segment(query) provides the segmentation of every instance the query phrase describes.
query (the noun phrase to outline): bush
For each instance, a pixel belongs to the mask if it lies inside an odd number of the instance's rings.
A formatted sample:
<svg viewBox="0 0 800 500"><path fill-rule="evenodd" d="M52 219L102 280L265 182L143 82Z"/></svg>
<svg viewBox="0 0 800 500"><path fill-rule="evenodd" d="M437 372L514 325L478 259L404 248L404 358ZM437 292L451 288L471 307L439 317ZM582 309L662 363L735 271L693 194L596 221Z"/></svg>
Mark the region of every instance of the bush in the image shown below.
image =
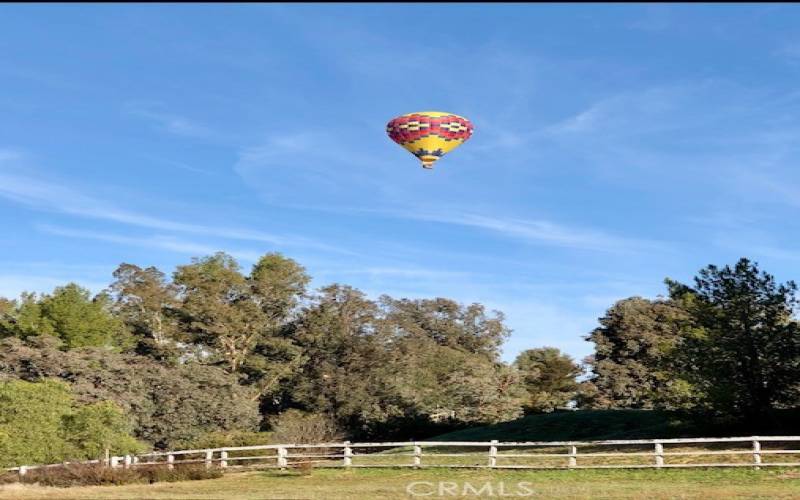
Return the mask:
<svg viewBox="0 0 800 500"><path fill-rule="evenodd" d="M299 462L292 464L292 469L298 472L300 475L307 476L311 475L314 468L314 464L310 461L302 461L304 462Z"/></svg>
<svg viewBox="0 0 800 500"><path fill-rule="evenodd" d="M34 483L44 486L62 487L79 486L119 485L145 482L142 476L136 471L132 469L113 469L100 465L94 464L92 465L71 465L33 469L23 476L21 482L26 483Z"/></svg>
<svg viewBox="0 0 800 500"><path fill-rule="evenodd" d="M137 467L133 470L143 478L145 482L151 483L214 479L222 476L222 470L217 467L207 468L203 465L195 464L177 464L171 470L166 467L158 465L146 466Z"/></svg>
<svg viewBox="0 0 800 500"><path fill-rule="evenodd" d="M224 432L218 431L203 434L196 439L187 444L186 448L197 449L247 446L258 445L264 445L272 442L273 432L258 432L236 431Z"/></svg>
<svg viewBox="0 0 800 500"><path fill-rule="evenodd" d="M32 469L20 479L17 473L0 475L0 484L15 482L56 487L87 486L138 484L212 479L222 477L222 471L218 468L206 469L204 465L190 464L176 464L175 468L171 470L164 466L142 466L128 469L120 468L111 468L98 464L76 464L62 466Z"/></svg>
<svg viewBox="0 0 800 500"><path fill-rule="evenodd" d="M341 441L345 437L332 419L326 415L307 413L293 409L287 411L272 419L271 424L273 429L272 442L280 444L306 444L332 442Z"/></svg>

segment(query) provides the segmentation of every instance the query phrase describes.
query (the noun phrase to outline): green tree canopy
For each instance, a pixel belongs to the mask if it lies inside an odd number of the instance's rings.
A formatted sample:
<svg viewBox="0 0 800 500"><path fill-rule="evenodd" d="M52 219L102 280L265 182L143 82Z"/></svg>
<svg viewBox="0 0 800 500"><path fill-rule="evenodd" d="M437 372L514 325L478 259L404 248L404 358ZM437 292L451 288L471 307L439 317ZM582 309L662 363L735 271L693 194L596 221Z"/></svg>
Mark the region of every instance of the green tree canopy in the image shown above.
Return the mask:
<svg viewBox="0 0 800 500"><path fill-rule="evenodd" d="M133 333L145 347L152 343L157 348L162 347L181 336L175 317L179 301L177 287L167 281L165 275L155 267L141 268L135 265L123 263L113 273L115 280L109 287L115 298L113 310L128 326Z"/></svg>
<svg viewBox="0 0 800 500"><path fill-rule="evenodd" d="M303 363L290 382L289 400L307 410L332 416L338 424L350 429L366 428L378 422L384 422L390 417L401 413L389 384L390 358L380 329L377 305L359 291L348 286L330 285L322 289L315 301L301 313L290 334L303 353Z"/></svg>
<svg viewBox="0 0 800 500"><path fill-rule="evenodd" d="M39 335L52 335L62 339L66 348L93 346L121 349L130 346L129 333L120 319L112 314L108 295L101 293L92 298L89 291L73 283L57 288L51 294L38 297L34 294L23 293L20 301L11 305L6 301L5 313L0 313L0 336L13 336L22 338Z"/></svg>
<svg viewBox="0 0 800 500"><path fill-rule="evenodd" d="M158 448L174 447L191 442L195 438L208 432L225 431L255 431L259 424L258 405L251 390L238 384L236 377L217 367L203 365L195 362L173 366L161 364L151 358L131 353L116 353L98 348L77 348L62 353L58 340L46 336L29 338L24 341L11 337L0 342L0 375L34 382L50 378L57 378L70 384L77 401L82 404L112 401L121 408L130 422L136 437Z"/></svg>
<svg viewBox="0 0 800 500"><path fill-rule="evenodd" d="M582 372L580 366L574 362L572 358L553 347L544 347L524 351L517 356L514 365L520 373L521 381L528 394L526 409L532 412L548 412L565 405L576 397L579 386L577 378Z"/></svg>
<svg viewBox="0 0 800 500"><path fill-rule="evenodd" d="M2 299L2 307L0 311L0 337L16 337L23 338L38 335L56 335L53 323L43 315L41 304L36 294L23 292L18 301Z"/></svg>
<svg viewBox="0 0 800 500"><path fill-rule="evenodd" d="M722 412L755 418L775 408L800 403L800 328L793 315L797 302L797 285L791 281L779 284L772 275L760 270L756 264L742 257L733 267L710 265L700 271L692 287L667 279L671 297L682 304L691 315L692 323L685 329L686 343L683 354L687 361L684 369L698 385L702 386L713 408Z"/></svg>
<svg viewBox="0 0 800 500"><path fill-rule="evenodd" d="M292 337L303 353L305 363L290 383L289 400L310 411L332 415L340 425L363 437L386 436L393 425L401 427L409 421L494 422L513 419L520 414L524 394L513 371L499 362L493 352L495 339L507 330L498 317L486 318L479 307L464 308L451 301L398 301L382 296L380 304L368 299L362 292L347 286L333 285L321 290L319 295L300 315L292 331Z"/></svg>
<svg viewBox="0 0 800 500"><path fill-rule="evenodd" d="M587 339L595 344L595 353L589 360L593 376L591 381L596 391L591 405L602 408L623 408L686 407L696 396L692 387L681 377L681 373L676 364L677 348L682 342L684 325L691 320L688 314L676 301L660 300L648 300L637 296L619 301L613 305L599 321L601 325L589 334Z"/></svg>
<svg viewBox="0 0 800 500"><path fill-rule="evenodd" d="M505 326L503 313L494 310L492 315L487 314L484 306L480 304L472 304L465 306L447 298L425 299L394 299L384 295L380 301L387 317L402 336L417 338L429 338L439 345L465 350L470 353L482 355L490 359L496 359L500 347L510 334L510 330Z"/></svg>
<svg viewBox="0 0 800 500"><path fill-rule="evenodd" d="M109 402L84 405L76 404L67 384L59 381L45 380L35 383L18 380L0 381L0 468L18 465L45 464L70 460L80 460L100 458L107 447L112 453L128 453L141 451L142 445L131 437L127 421L120 408Z"/></svg>

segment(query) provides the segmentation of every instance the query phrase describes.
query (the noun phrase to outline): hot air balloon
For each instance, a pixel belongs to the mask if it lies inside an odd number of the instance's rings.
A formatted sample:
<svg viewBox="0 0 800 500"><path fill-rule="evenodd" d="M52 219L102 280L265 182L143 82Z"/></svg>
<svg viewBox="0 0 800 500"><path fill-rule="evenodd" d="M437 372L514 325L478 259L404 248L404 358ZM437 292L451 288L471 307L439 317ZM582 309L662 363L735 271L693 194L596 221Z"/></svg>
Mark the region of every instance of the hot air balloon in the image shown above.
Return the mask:
<svg viewBox="0 0 800 500"><path fill-rule="evenodd" d="M471 137L473 130L473 125L468 119L451 113L430 111L406 114L393 119L387 124L387 133L392 140L419 158L424 168L433 169L433 164L445 154L453 150Z"/></svg>

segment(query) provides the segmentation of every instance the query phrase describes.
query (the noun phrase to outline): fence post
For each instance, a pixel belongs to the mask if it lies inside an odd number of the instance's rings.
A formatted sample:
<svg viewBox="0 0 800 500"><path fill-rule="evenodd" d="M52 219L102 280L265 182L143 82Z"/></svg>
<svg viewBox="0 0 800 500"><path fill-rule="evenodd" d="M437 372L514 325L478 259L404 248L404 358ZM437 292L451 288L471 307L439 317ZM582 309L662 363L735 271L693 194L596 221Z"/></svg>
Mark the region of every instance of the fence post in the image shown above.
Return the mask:
<svg viewBox="0 0 800 500"><path fill-rule="evenodd" d="M28 467L23 465L18 468L18 473L20 477L20 478L26 475L27 473Z"/></svg>
<svg viewBox="0 0 800 500"><path fill-rule="evenodd" d="M344 441L343 453L344 457L343 458L343 463L344 467L350 467L352 464L352 449L350 446L350 441Z"/></svg>
<svg viewBox="0 0 800 500"><path fill-rule="evenodd" d="M169 470L170 470L174 469L174 465L175 457L173 454L168 454L167 457L167 466Z"/></svg>
<svg viewBox="0 0 800 500"><path fill-rule="evenodd" d="M112 456L110 459L110 466L113 470L113 468L118 468L119 466L119 461L121 457L116 456Z"/></svg>
<svg viewBox="0 0 800 500"><path fill-rule="evenodd" d="M577 466L577 447L573 445L574 446L570 446L568 462L568 468L572 468Z"/></svg>
<svg viewBox="0 0 800 500"><path fill-rule="evenodd" d="M123 464L124 462L124 467L125 469L129 469L131 466L132 462L132 458L130 455L126 455L125 454Z"/></svg>
<svg viewBox="0 0 800 500"><path fill-rule="evenodd" d="M655 449L654 454L655 452L655 463L656 467L660 468L664 465L663 450L663 444L657 441L654 445Z"/></svg>
<svg viewBox="0 0 800 500"><path fill-rule="evenodd" d="M496 467L497 458L497 446L498 440L492 440L491 445L489 449L489 467L492 468Z"/></svg>
<svg viewBox="0 0 800 500"><path fill-rule="evenodd" d="M417 442L413 442L413 464L414 468L418 468L421 466L422 448Z"/></svg>
<svg viewBox="0 0 800 500"><path fill-rule="evenodd" d="M225 469L228 465L227 460L228 456L228 452L224 450L220 451L220 467Z"/></svg>
<svg viewBox="0 0 800 500"><path fill-rule="evenodd" d="M753 452L753 461L755 465L755 469L758 470L761 468L758 465L762 463L761 458L761 446L759 440L755 440L752 442Z"/></svg>
<svg viewBox="0 0 800 500"><path fill-rule="evenodd" d="M205 453L205 460L204 462L207 469L211 468L212 464L213 452L212 450L206 450Z"/></svg>
<svg viewBox="0 0 800 500"><path fill-rule="evenodd" d="M287 465L288 465L287 461L288 451L285 447L279 446L277 449L277 464L282 470L286 469Z"/></svg>

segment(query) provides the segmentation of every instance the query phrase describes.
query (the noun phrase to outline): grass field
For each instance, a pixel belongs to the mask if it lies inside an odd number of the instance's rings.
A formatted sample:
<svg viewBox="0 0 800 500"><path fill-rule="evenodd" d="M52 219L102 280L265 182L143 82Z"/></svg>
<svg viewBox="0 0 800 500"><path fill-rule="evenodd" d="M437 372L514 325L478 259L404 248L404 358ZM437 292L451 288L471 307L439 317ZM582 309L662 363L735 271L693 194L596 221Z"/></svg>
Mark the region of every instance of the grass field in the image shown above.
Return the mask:
<svg viewBox="0 0 800 500"><path fill-rule="evenodd" d="M415 498L406 491L411 483L411 492L432 493L418 498L485 498L500 497L500 483L506 495L528 491L534 492L529 498L560 498L583 499L619 498L630 499L714 499L737 498L800 499L800 470L734 470L726 469L676 470L536 471L406 470L384 469L380 470L314 470L308 476L293 472L253 472L231 473L220 479L175 483L59 489L17 484L0 487L0 499L84 499L88 500L111 499L242 499L392 499ZM471 493L486 487L487 483L491 485L493 496L486 489L480 497ZM439 495L439 483L444 483L444 495ZM467 482L474 488L464 494ZM522 489L519 482L528 482L527 489Z"/></svg>

